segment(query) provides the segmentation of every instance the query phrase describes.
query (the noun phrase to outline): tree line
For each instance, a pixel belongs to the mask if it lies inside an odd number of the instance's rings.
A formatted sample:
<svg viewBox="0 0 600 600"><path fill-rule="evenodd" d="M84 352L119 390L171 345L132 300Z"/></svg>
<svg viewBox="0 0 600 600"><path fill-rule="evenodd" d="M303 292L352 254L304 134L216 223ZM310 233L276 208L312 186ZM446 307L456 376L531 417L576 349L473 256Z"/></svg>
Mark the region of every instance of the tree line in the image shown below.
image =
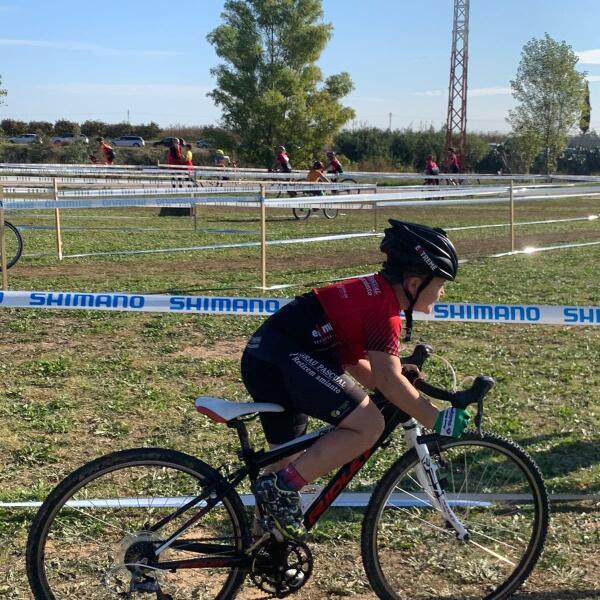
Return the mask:
<svg viewBox="0 0 600 600"><path fill-rule="evenodd" d="M318 65L318 60L333 34L333 25L323 21L322 0L225 0L222 16L222 23L207 35L221 62L211 70L217 86L208 94L222 111L221 127L185 128L208 140L216 148L222 147L246 166L269 167L278 146L285 146L295 168L305 168L329 149L337 150L349 163L363 168L411 170L421 170L428 153L441 162L446 155L443 129L411 130L386 130L370 127L346 128L355 116L353 109L344 105L344 99L354 88L350 73L343 72L326 76ZM584 137L590 128L591 104L584 73L577 71L578 58L572 47L545 34L541 39L532 39L524 45L516 75L511 85L515 108L508 113L507 120L512 129L508 136L475 133L468 136L466 155L461 157L463 168L469 170L552 173L556 168L570 164L563 160L569 136L578 124ZM53 124L43 121L25 122L5 119L0 125L7 136L32 131L46 136L80 132L90 136L114 137L134 133L150 140L161 135L187 136L175 127L163 130L154 122L132 126L128 123L109 124L98 121L85 121L82 125L61 119ZM578 152L578 168L595 165L595 159L581 159L589 151Z"/></svg>

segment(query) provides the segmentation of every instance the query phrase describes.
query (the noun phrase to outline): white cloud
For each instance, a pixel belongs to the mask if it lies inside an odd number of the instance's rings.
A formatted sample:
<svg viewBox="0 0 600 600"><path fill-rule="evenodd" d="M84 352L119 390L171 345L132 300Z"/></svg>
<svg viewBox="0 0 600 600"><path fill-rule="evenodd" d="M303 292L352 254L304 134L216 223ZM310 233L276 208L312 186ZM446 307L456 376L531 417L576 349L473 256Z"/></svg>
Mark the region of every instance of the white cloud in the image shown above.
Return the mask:
<svg viewBox="0 0 600 600"><path fill-rule="evenodd" d="M63 94L89 94L103 96L141 96L146 98L168 96L171 98L176 97L197 98L205 95L213 88L209 86L195 85L161 84L107 84L85 83L70 83L68 84L59 84L37 85L36 89L47 92Z"/></svg>
<svg viewBox="0 0 600 600"><path fill-rule="evenodd" d="M30 47L81 52L87 52L99 56L127 56L150 57L166 57L183 55L183 53L174 51L164 50L130 50L109 48L98 45L79 42L57 42L40 40L12 39L0 38L0 46L11 46Z"/></svg>
<svg viewBox="0 0 600 600"><path fill-rule="evenodd" d="M600 49L591 49L589 50L580 51L576 52L577 57L578 56L580 64L592 64L590 65L600 64Z"/></svg>
<svg viewBox="0 0 600 600"><path fill-rule="evenodd" d="M511 95L511 87L489 87L487 88L475 88L469 90L469 95L474 96L492 96Z"/></svg>
<svg viewBox="0 0 600 600"><path fill-rule="evenodd" d="M415 96L428 97L438 97L442 95L442 91L440 90L431 90L423 92L418 92L414 93Z"/></svg>

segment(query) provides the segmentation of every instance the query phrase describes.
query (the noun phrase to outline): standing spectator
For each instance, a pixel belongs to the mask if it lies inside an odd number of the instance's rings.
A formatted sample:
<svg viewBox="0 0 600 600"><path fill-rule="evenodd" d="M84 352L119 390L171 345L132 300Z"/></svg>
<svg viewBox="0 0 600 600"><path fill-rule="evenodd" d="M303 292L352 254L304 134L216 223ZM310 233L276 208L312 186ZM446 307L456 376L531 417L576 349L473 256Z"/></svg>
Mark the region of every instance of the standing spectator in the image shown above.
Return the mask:
<svg viewBox="0 0 600 600"><path fill-rule="evenodd" d="M284 146L279 146L277 150L275 166L274 170L286 173L291 173L292 169L289 157Z"/></svg>
<svg viewBox="0 0 600 600"><path fill-rule="evenodd" d="M448 151L447 161L450 172L457 174L461 172L461 167L459 158L456 152L455 148L449 146Z"/></svg>
<svg viewBox="0 0 600 600"><path fill-rule="evenodd" d="M329 164L328 173L333 174L333 173L338 174L343 174L343 169L341 163L336 156L336 153L333 151L328 151L326 154Z"/></svg>
<svg viewBox="0 0 600 600"><path fill-rule="evenodd" d="M186 143L185 146L185 164L189 167L193 167L193 157L192 146L190 143Z"/></svg>
<svg viewBox="0 0 600 600"><path fill-rule="evenodd" d="M178 139L174 139L171 143L168 151L167 158L167 165L181 165L183 162L181 147Z"/></svg>
<svg viewBox="0 0 600 600"><path fill-rule="evenodd" d="M426 158L425 173L426 175L435 176L439 175L440 171L438 165L433 158L433 154L429 154ZM426 179L425 182L426 185L435 185L439 184L439 179Z"/></svg>
<svg viewBox="0 0 600 600"><path fill-rule="evenodd" d="M116 156L112 147L106 143L103 137L97 137L98 147L98 152L99 156L97 160L101 162L105 165L112 165Z"/></svg>

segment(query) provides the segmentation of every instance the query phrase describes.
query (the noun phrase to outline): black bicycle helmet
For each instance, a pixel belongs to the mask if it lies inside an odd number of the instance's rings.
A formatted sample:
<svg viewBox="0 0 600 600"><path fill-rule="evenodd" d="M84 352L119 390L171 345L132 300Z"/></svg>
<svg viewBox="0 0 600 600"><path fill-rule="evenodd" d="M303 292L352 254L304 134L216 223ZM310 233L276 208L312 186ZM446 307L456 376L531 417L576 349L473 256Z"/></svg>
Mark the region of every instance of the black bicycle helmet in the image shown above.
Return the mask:
<svg viewBox="0 0 600 600"><path fill-rule="evenodd" d="M412 333L412 316L413 308L421 292L427 287L434 277L440 277L447 280L455 280L458 269L458 257L454 246L443 229L390 219L390 228L385 229L384 236L380 246L381 251L387 255L381 270L382 275L393 283L403 283L406 276L416 275L424 278L414 297L404 286L404 291L410 303L409 308L405 312L407 323L405 341L409 341Z"/></svg>

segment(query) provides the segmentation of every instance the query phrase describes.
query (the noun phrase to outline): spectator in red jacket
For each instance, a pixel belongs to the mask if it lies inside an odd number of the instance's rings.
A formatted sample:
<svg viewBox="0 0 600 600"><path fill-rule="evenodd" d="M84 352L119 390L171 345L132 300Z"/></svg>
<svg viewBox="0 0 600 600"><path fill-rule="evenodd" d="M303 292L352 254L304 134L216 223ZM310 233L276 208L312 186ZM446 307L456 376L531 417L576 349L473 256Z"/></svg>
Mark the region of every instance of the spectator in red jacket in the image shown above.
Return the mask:
<svg viewBox="0 0 600 600"><path fill-rule="evenodd" d="M425 173L426 175L435 176L439 175L440 171L438 165L435 161L432 154L428 154L426 158ZM439 179L428 179L424 180L426 185L434 185L439 184Z"/></svg>
<svg viewBox="0 0 600 600"><path fill-rule="evenodd" d="M178 140L173 140L169 148L167 156L167 165L180 165L183 163L183 159L181 147Z"/></svg>
<svg viewBox="0 0 600 600"><path fill-rule="evenodd" d="M453 147L449 147L448 150L447 162L451 173L461 173L461 168L460 161L455 149Z"/></svg>

